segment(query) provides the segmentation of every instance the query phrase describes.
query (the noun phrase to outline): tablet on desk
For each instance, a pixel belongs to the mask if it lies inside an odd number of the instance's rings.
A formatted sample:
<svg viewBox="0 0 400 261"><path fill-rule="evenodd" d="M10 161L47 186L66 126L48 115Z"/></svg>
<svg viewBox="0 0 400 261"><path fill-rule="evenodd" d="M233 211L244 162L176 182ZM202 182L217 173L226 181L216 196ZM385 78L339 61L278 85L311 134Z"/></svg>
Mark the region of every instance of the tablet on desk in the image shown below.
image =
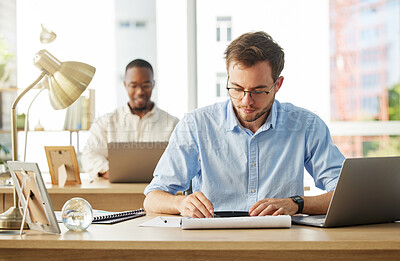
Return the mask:
<svg viewBox="0 0 400 261"><path fill-rule="evenodd" d="M214 212L214 216L215 218L230 217L242 217L249 216L249 213L245 211L216 211Z"/></svg>

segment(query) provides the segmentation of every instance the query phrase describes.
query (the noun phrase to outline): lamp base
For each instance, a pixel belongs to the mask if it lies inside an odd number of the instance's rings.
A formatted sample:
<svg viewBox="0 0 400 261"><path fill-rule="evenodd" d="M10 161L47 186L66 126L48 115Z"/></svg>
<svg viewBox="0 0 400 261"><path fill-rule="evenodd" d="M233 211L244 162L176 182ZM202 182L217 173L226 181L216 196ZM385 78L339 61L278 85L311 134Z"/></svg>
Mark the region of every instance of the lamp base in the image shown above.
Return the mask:
<svg viewBox="0 0 400 261"><path fill-rule="evenodd" d="M5 212L1 214L0 215L0 230L16 230L21 228L22 216L19 210L15 207L12 207ZM24 225L24 229L28 227L26 223Z"/></svg>

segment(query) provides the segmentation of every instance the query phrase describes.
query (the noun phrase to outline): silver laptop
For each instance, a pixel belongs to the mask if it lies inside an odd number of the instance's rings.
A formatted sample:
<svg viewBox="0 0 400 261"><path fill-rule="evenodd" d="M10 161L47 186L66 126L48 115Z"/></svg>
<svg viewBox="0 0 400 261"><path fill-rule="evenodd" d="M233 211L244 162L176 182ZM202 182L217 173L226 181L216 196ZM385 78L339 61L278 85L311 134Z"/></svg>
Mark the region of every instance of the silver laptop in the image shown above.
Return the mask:
<svg viewBox="0 0 400 261"><path fill-rule="evenodd" d="M392 222L400 220L400 157L380 157L378 158L360 158L346 159L342 167L339 179L326 215L300 216L293 216L291 221L295 224L299 224L322 227L335 227L379 223Z"/></svg>
<svg viewBox="0 0 400 261"><path fill-rule="evenodd" d="M109 181L115 183L149 183L152 179L154 170L160 158L168 144L168 142L110 142L108 146L109 174Z"/></svg>

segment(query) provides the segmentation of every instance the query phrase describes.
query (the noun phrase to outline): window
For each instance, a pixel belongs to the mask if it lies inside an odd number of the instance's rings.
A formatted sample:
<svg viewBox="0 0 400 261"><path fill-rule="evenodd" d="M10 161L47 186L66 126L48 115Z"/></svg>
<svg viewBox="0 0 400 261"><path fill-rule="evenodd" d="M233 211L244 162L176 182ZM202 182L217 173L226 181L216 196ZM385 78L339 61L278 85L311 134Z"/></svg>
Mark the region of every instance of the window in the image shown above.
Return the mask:
<svg viewBox="0 0 400 261"><path fill-rule="evenodd" d="M222 97L227 97L226 91L225 89L226 85L227 75L226 73L217 73L216 76L216 96L217 98Z"/></svg>
<svg viewBox="0 0 400 261"><path fill-rule="evenodd" d="M379 87L379 75L375 73L371 73L373 74L365 74L361 76L361 85L363 90L373 90Z"/></svg>
<svg viewBox="0 0 400 261"><path fill-rule="evenodd" d="M119 27L122 28L134 28L138 29L145 28L146 26L146 22L144 21L132 21L124 20L119 22Z"/></svg>
<svg viewBox="0 0 400 261"><path fill-rule="evenodd" d="M233 39L232 38L231 17L217 17L217 24L216 28L217 36L217 42L229 42Z"/></svg>
<svg viewBox="0 0 400 261"><path fill-rule="evenodd" d="M361 66L364 68L373 68L380 64L379 63L382 54L380 53L378 49L369 49L365 50L362 50L361 53Z"/></svg>
<svg viewBox="0 0 400 261"><path fill-rule="evenodd" d="M366 118L367 117L373 119L378 117L379 109L379 101L378 97L363 97L362 100L362 111Z"/></svg>
<svg viewBox="0 0 400 261"><path fill-rule="evenodd" d="M330 24L331 66L331 96L331 119L337 123L347 135L334 137L334 141L344 154L350 157L395 155L400 153L400 147L396 145L399 138L395 136L398 122L388 123L388 120L400 120L399 114L400 102L399 98L400 74L400 35L395 32L400 30L400 0L390 1L379 0L357 1L352 2L337 0L330 0ZM355 37L354 41L347 40L350 36ZM347 90L351 87L355 90L351 93ZM349 81L349 74L354 80ZM353 99L349 99L344 96L353 97Z"/></svg>

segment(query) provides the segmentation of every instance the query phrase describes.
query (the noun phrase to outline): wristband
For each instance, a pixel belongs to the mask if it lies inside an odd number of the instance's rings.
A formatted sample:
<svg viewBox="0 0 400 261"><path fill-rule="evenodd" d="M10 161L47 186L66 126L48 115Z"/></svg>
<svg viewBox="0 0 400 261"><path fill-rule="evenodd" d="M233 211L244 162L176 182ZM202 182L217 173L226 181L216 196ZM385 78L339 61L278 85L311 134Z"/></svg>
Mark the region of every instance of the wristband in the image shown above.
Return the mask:
<svg viewBox="0 0 400 261"><path fill-rule="evenodd" d="M297 214L302 213L304 205L304 200L301 196L295 195L297 196L293 196L289 197L298 205L298 211L294 214Z"/></svg>

